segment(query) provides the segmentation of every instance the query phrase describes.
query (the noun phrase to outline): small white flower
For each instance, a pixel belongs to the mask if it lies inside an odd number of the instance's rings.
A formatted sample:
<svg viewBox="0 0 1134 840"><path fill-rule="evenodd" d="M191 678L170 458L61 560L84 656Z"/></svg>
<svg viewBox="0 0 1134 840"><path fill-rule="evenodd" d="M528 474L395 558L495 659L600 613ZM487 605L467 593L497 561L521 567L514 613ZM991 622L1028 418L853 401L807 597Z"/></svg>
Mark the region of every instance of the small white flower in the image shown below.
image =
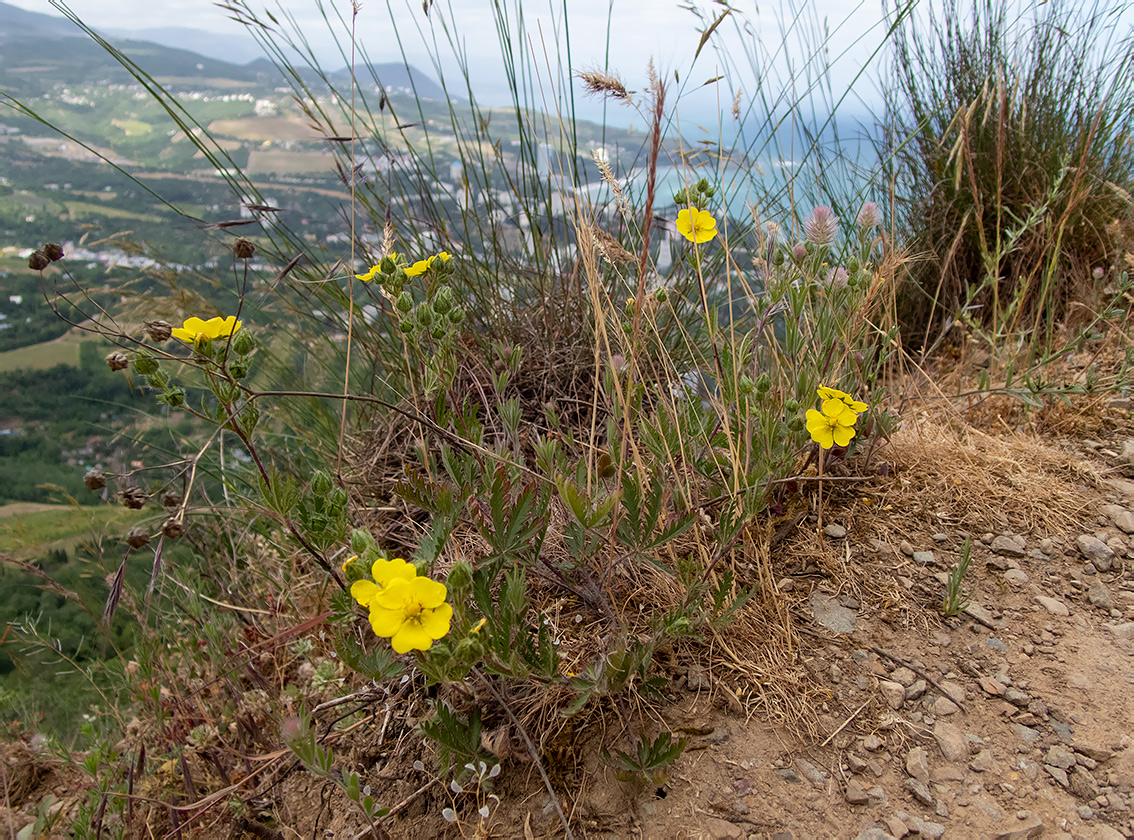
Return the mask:
<svg viewBox="0 0 1134 840"><path fill-rule="evenodd" d="M457 816L454 809L448 807L442 810L442 817L447 821L454 824L457 820Z"/></svg>

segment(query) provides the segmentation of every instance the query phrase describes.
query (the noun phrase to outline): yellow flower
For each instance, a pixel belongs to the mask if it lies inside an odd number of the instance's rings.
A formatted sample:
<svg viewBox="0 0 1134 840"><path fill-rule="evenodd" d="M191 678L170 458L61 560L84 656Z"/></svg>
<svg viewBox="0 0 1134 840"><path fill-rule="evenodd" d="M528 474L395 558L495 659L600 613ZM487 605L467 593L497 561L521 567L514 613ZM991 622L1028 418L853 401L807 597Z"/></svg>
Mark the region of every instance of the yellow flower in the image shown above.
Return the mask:
<svg viewBox="0 0 1134 840"><path fill-rule="evenodd" d="M355 278L364 282L371 282L374 278L375 274L380 270L380 265L374 265L364 274L356 274Z"/></svg>
<svg viewBox="0 0 1134 840"><path fill-rule="evenodd" d="M370 606L378 595L389 587L396 580L412 580L416 575L416 570L414 566L401 558L388 559L379 559L374 562L371 570L373 581L367 580L358 580L351 585L351 595L359 604L365 607Z"/></svg>
<svg viewBox="0 0 1134 840"><path fill-rule="evenodd" d="M447 262L451 259L451 255L444 251L437 254L416 262L411 266L405 269L405 274L409 277L419 276L427 271L435 260L439 259L443 262Z"/></svg>
<svg viewBox="0 0 1134 840"><path fill-rule="evenodd" d="M824 401L837 399L841 401L852 411L859 414L867 410L868 406L864 403L853 399L850 395L843 391L826 386L820 386L817 391L818 396Z"/></svg>
<svg viewBox="0 0 1134 840"><path fill-rule="evenodd" d="M346 572L348 566L353 562L358 559L358 555L352 555L342 564L341 569L344 572Z"/></svg>
<svg viewBox="0 0 1134 840"><path fill-rule="evenodd" d="M824 449L829 449L835 446L846 446L855 435L854 425L858 415L848 409L841 400L825 400L822 405L823 411L809 409L806 413L806 427L812 439Z"/></svg>
<svg viewBox="0 0 1134 840"><path fill-rule="evenodd" d="M689 242L704 243L713 239L716 234L716 221L711 214L694 207L681 209L678 214L676 224L678 230Z"/></svg>
<svg viewBox="0 0 1134 840"><path fill-rule="evenodd" d="M197 317L190 317L184 323L183 327L172 329L171 333L173 337L190 344L194 343L199 339L213 339L230 336L242 327L242 321L236 320L235 316L228 316L227 318L215 317L205 321Z"/></svg>
<svg viewBox="0 0 1134 840"><path fill-rule="evenodd" d="M449 632L453 609L446 601L447 589L443 583L422 577L394 580L370 602L370 623L376 635L390 638L392 647L399 654L414 650L428 650L435 640L442 638Z"/></svg>

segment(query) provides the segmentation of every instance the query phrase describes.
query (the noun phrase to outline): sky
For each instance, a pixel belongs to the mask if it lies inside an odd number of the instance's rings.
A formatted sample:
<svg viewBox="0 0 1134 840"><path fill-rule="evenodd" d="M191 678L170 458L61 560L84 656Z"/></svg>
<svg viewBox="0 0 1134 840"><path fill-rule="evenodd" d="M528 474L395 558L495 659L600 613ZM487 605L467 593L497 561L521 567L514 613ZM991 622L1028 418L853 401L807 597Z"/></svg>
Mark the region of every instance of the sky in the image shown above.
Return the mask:
<svg viewBox="0 0 1134 840"><path fill-rule="evenodd" d="M825 26L830 32L826 54L836 60L833 78L847 81L857 76L883 38L881 0L799 0L802 16L775 2L757 4L751 0L732 0L737 12L721 23L712 41L693 62L704 24L686 6L698 5L709 22L721 13L722 5L709 0L526 0L522 5L527 39L516 39L544 72L556 62L556 44L565 45L568 32L574 68L617 70L632 91L645 88L650 58L665 77L684 80L684 113L699 121L729 110L737 86L750 93L759 77L765 85L807 75L803 60L823 38L817 34ZM399 44L409 62L435 77L440 73L457 80L458 63L444 33L451 32L466 58L479 101L503 105L507 91L496 24L490 11L493 0L433 0L427 17L419 0L363 0L356 21L356 35L374 62L400 60ZM93 28L137 30L171 26L191 27L230 35L243 33L243 28L209 0L71 0L68 6ZM343 66L316 0L280 0L269 5L248 1L254 12L285 10L330 70ZM731 86L710 85L708 90L689 91L721 73L730 59L734 62ZM7 0L23 8L49 14L57 13L46 0ZM781 56L751 62L746 57L758 40ZM350 19L351 5L345 0L325 3L328 13ZM855 96L874 101L870 83L857 84ZM584 116L595 117L602 109L598 102L583 103ZM514 10L518 0L506 0L502 5ZM512 31L519 30L519 21L513 16ZM795 26L785 39L781 32Z"/></svg>

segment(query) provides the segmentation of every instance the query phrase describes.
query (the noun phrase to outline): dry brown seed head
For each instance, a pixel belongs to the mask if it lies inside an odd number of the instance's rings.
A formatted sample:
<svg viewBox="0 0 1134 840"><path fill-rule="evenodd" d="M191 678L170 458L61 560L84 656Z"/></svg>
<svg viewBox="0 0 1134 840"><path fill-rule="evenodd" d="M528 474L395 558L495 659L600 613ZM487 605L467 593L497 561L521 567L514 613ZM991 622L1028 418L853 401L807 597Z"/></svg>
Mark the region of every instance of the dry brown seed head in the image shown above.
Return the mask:
<svg viewBox="0 0 1134 840"><path fill-rule="evenodd" d="M163 496L162 501L162 505L167 508L173 508L178 506L181 502L182 498L180 494L168 490Z"/></svg>
<svg viewBox="0 0 1134 840"><path fill-rule="evenodd" d="M175 539L181 536L184 532L184 521L179 517L170 517L163 523L162 530L163 535L170 539Z"/></svg>
<svg viewBox="0 0 1134 840"><path fill-rule="evenodd" d="M101 470L95 469L89 469L84 476L84 482L89 490L96 491L105 488L106 484L106 479L104 474Z"/></svg>
<svg viewBox="0 0 1134 840"><path fill-rule="evenodd" d="M171 336L172 332L172 328L170 324L163 320L155 320L146 323L145 328L147 334L150 339L155 342L162 342L168 340Z"/></svg>
<svg viewBox="0 0 1134 840"><path fill-rule="evenodd" d="M615 98L628 103L631 101L631 95L619 78L612 74L600 71L582 71L577 75L583 82L586 93L597 95L609 95Z"/></svg>
<svg viewBox="0 0 1134 840"><path fill-rule="evenodd" d="M146 492L139 487L130 487L120 491L120 498L124 506L129 509L137 510L143 508L148 498Z"/></svg>
<svg viewBox="0 0 1134 840"><path fill-rule="evenodd" d="M29 268L35 271L39 271L47 267L51 262L44 252L40 250L36 250L29 258L28 263Z"/></svg>
<svg viewBox="0 0 1134 840"><path fill-rule="evenodd" d="M125 353L116 351L109 354L105 357L106 362L112 371L120 371L126 369L129 365L129 360Z"/></svg>
<svg viewBox="0 0 1134 840"><path fill-rule="evenodd" d="M243 238L239 238L233 243L232 250L234 255L239 259L249 259L253 257L255 253L255 245L250 241Z"/></svg>
<svg viewBox="0 0 1134 840"><path fill-rule="evenodd" d="M56 243L48 243L43 246L42 250L45 256L52 262L62 259L64 255L64 252L62 247Z"/></svg>
<svg viewBox="0 0 1134 840"><path fill-rule="evenodd" d="M129 546L134 549L140 549L149 543L151 538L148 532L140 526L136 526L128 532L125 539Z"/></svg>

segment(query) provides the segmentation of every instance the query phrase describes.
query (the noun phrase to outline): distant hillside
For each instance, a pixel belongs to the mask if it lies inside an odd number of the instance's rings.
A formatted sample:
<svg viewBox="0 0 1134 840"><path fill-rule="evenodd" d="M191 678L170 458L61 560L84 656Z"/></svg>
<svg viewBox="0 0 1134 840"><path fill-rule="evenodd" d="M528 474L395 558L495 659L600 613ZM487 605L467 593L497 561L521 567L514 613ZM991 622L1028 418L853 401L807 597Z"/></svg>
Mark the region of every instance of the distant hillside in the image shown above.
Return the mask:
<svg viewBox="0 0 1134 840"><path fill-rule="evenodd" d="M88 40L82 31L65 18L28 11L0 1L0 88L15 96L37 95L53 83L80 84L102 81L128 83L128 74L96 44ZM213 33L186 27L164 27L144 30L104 30L103 34L152 75L179 78L224 79L270 85L283 84L283 80L252 38L245 35ZM446 97L440 85L421 70L396 62L358 67L355 75L365 87L376 78L390 93L414 89L422 99L442 100ZM68 38L67 50L44 50L44 42ZM342 86L349 82L350 72L345 68L330 75L333 82ZM316 81L311 70L302 73L311 83Z"/></svg>

